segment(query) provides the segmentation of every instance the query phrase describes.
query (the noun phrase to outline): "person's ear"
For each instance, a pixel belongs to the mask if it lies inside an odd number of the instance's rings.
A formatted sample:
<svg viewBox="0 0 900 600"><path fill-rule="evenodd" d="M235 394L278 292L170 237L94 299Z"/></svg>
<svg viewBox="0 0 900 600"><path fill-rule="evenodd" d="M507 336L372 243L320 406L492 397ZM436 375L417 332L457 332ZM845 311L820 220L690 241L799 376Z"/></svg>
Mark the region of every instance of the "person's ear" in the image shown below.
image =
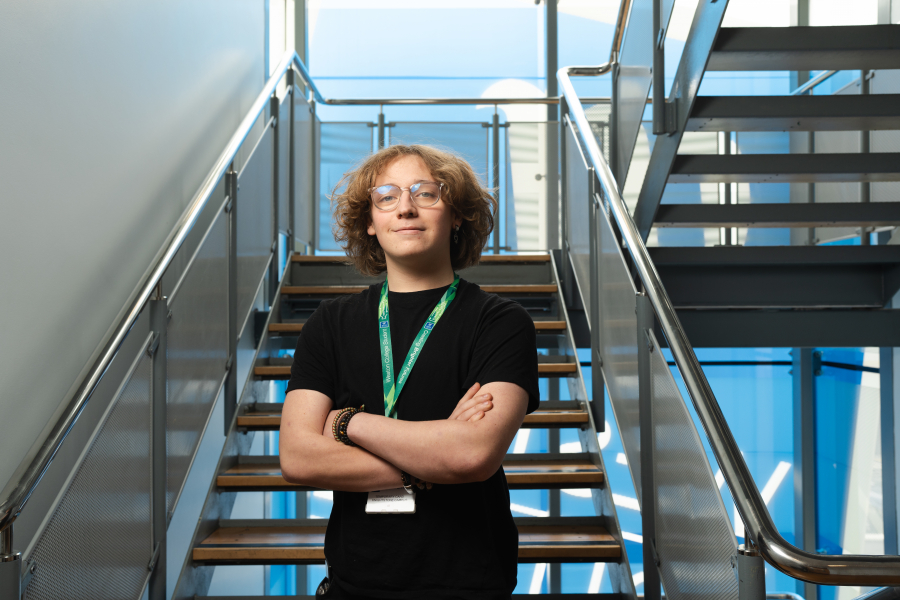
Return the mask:
<svg viewBox="0 0 900 600"><path fill-rule="evenodd" d="M376 232L371 217L368 218L367 233L371 236L375 236Z"/></svg>

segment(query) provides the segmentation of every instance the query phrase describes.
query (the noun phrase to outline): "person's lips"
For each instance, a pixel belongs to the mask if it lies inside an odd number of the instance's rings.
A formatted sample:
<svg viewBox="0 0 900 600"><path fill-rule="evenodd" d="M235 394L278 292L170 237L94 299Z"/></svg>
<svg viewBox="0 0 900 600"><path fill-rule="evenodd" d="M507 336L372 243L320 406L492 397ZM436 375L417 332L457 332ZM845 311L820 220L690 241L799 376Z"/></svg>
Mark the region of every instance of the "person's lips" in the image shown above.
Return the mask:
<svg viewBox="0 0 900 600"><path fill-rule="evenodd" d="M398 233L403 233L410 234L418 232L423 231L423 228L413 227L404 227L393 230Z"/></svg>

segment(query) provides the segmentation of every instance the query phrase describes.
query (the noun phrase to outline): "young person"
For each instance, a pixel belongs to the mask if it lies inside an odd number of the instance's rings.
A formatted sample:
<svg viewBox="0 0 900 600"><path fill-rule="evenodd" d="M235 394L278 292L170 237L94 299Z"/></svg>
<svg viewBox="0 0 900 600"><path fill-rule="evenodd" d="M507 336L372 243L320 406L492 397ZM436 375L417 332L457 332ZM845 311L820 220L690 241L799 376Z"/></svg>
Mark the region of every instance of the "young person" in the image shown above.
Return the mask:
<svg viewBox="0 0 900 600"><path fill-rule="evenodd" d="M493 225L495 201L463 159L427 146L391 146L372 155L344 178L345 191L334 198L335 231L348 256L364 275L386 274L386 283L377 282L361 293L324 301L304 326L294 357L280 431L280 461L286 480L336 492L324 546L332 577L326 598L509 599L516 584L518 538L501 463L526 413L538 408L537 357L534 322L520 305L488 293L457 276L454 271L477 264Z"/></svg>

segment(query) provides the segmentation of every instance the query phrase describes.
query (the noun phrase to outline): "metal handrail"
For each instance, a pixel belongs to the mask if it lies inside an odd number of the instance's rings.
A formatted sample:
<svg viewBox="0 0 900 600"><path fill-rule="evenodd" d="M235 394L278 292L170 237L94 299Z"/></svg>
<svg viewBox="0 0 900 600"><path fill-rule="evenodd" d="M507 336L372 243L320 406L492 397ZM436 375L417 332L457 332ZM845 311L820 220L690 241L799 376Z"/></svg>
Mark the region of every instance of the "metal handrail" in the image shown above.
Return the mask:
<svg viewBox="0 0 900 600"><path fill-rule="evenodd" d="M829 555L808 553L788 543L778 531L727 423L639 233L619 193L615 179L593 135L582 106L570 80L571 68L563 67L557 74L562 92L587 154L637 271L675 360L744 523L747 534L756 544L762 557L777 569L790 576L810 583L830 585L865 585L900 586L900 556ZM576 67L578 74L585 72L585 67Z"/></svg>
<svg viewBox="0 0 900 600"><path fill-rule="evenodd" d="M792 91L790 95L801 95L828 79L840 71L837 70L829 70L821 73L812 79L807 81L796 89Z"/></svg>
<svg viewBox="0 0 900 600"><path fill-rule="evenodd" d="M13 554L11 526L27 502L90 399L101 379L115 357L146 303L152 296L169 266L212 196L218 183L233 161L238 151L268 103L278 84L292 66L316 97L321 99L321 95L311 79L304 65L295 52L289 50L284 56L202 183L189 204L163 243L151 266L145 273L127 301L121 317L112 332L103 340L101 353L80 381L74 393L57 412L58 417L48 425L26 455L0 495L0 557Z"/></svg>

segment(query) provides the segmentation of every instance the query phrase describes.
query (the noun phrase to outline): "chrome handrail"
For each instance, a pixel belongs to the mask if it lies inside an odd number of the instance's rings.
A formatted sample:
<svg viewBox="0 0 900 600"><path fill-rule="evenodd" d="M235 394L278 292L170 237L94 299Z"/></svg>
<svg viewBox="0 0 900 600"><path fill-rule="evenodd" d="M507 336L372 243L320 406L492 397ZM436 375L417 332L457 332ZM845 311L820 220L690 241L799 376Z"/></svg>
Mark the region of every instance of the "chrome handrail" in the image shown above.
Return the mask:
<svg viewBox="0 0 900 600"><path fill-rule="evenodd" d="M840 71L834 70L829 70L821 73L815 77L807 81L796 89L791 92L790 95L801 95L838 73Z"/></svg>
<svg viewBox="0 0 900 600"><path fill-rule="evenodd" d="M673 355L742 519L748 536L756 543L763 558L780 571L790 576L810 583L830 585L900 586L900 556L829 555L806 552L787 542L779 532L763 500L684 330L639 233L621 197L614 177L591 130L581 103L574 90L570 78L573 73L582 74L590 68L583 67L563 67L557 73L561 90L595 173L642 282Z"/></svg>
<svg viewBox="0 0 900 600"><path fill-rule="evenodd" d="M294 51L285 52L275 72L269 79L177 222L164 241L151 266L145 273L125 304L124 313L112 331L104 339L99 356L79 382L75 392L57 411L58 417L48 425L26 455L0 495L0 557L11 555L13 542L10 527L22 510L87 404L107 369L115 357L146 303L159 285L162 277L208 203L219 181L225 173L285 74L293 66L316 97L321 99L321 95L309 76L305 66Z"/></svg>

